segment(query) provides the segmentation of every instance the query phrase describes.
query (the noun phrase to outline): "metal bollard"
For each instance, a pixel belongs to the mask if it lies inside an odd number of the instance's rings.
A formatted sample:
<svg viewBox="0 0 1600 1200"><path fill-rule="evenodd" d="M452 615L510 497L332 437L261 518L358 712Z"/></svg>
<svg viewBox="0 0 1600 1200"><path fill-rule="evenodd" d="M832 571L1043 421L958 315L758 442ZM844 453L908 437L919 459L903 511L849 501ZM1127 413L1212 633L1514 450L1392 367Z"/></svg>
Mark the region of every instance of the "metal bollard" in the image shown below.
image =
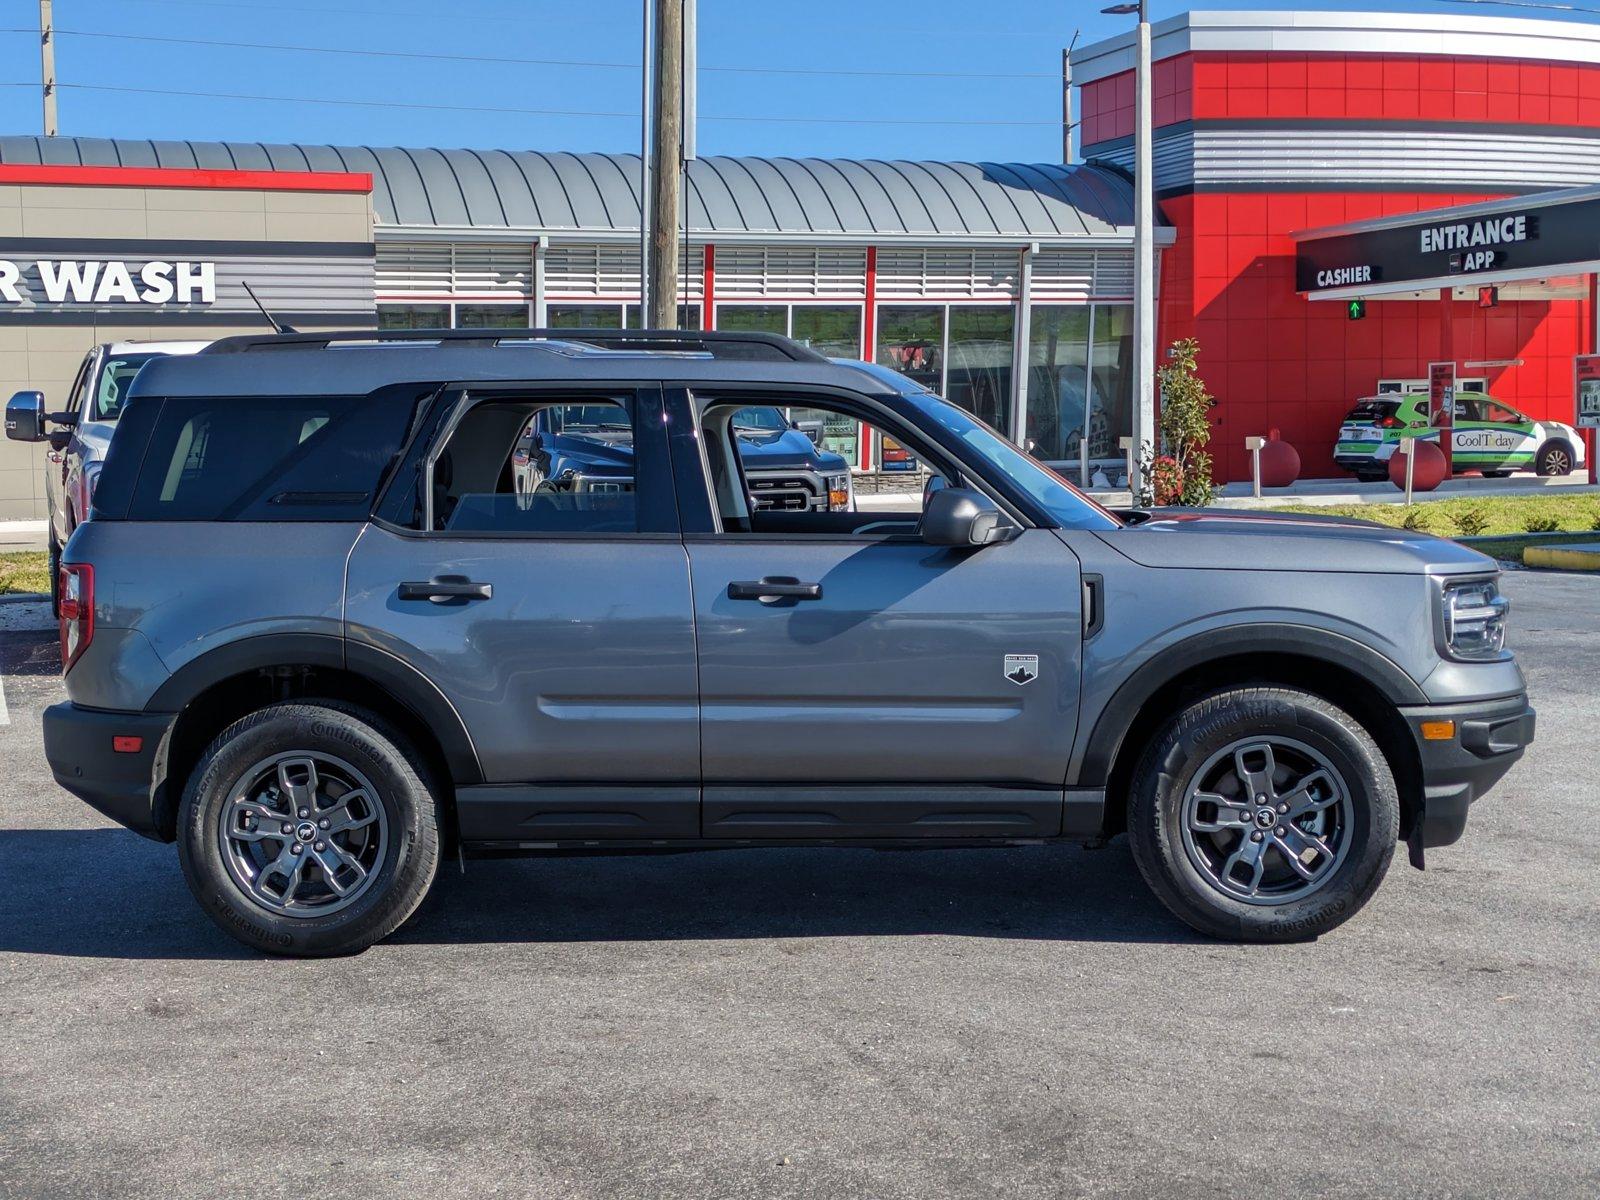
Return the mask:
<svg viewBox="0 0 1600 1200"><path fill-rule="evenodd" d="M1262 493L1260 453L1267 441L1265 437L1254 436L1245 438L1246 447L1252 454L1253 495L1256 498L1260 498Z"/></svg>
<svg viewBox="0 0 1600 1200"><path fill-rule="evenodd" d="M1134 455L1134 439L1130 436L1123 436L1118 439L1119 448L1124 452L1126 474L1130 487L1133 475Z"/></svg>
<svg viewBox="0 0 1600 1200"><path fill-rule="evenodd" d="M1402 439L1396 451L1406 456L1405 475L1405 502L1408 507L1412 504L1412 500L1415 454L1415 446L1419 439L1413 437Z"/></svg>

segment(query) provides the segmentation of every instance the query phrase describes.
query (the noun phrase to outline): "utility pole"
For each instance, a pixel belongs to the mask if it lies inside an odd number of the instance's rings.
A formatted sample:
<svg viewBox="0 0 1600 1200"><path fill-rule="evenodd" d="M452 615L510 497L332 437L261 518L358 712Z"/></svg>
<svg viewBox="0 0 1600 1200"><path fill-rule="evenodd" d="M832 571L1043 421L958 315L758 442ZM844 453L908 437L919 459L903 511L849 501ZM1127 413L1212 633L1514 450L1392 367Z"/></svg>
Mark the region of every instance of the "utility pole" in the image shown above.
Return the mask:
<svg viewBox="0 0 1600 1200"><path fill-rule="evenodd" d="M678 329L678 239L682 162L683 72L683 0L655 0L655 74L653 100L653 153L652 230L648 269L649 328Z"/></svg>
<svg viewBox="0 0 1600 1200"><path fill-rule="evenodd" d="M641 165L640 206L640 326L648 326L650 319L649 265L651 248L651 211L653 202L651 165L650 118L652 106L652 67L654 52L652 14L653 0L640 0L642 44L641 55L641 109L640 140Z"/></svg>
<svg viewBox="0 0 1600 1200"><path fill-rule="evenodd" d="M58 136L58 129L52 0L39 0L39 13L41 45L41 72L43 111L43 132L46 137Z"/></svg>
<svg viewBox="0 0 1600 1200"><path fill-rule="evenodd" d="M1069 45L1062 53L1062 164L1069 164L1073 161L1072 148L1072 130L1074 126L1072 98L1072 72L1070 59L1081 31L1075 30Z"/></svg>
<svg viewBox="0 0 1600 1200"><path fill-rule="evenodd" d="M1134 326L1136 352L1134 432L1136 447L1147 442L1156 456L1161 453L1155 413L1155 278L1153 237L1154 203L1152 169L1151 31L1146 0L1138 0L1135 127L1135 279L1136 299ZM1145 482L1142 467L1136 454L1130 476L1130 488L1136 496Z"/></svg>

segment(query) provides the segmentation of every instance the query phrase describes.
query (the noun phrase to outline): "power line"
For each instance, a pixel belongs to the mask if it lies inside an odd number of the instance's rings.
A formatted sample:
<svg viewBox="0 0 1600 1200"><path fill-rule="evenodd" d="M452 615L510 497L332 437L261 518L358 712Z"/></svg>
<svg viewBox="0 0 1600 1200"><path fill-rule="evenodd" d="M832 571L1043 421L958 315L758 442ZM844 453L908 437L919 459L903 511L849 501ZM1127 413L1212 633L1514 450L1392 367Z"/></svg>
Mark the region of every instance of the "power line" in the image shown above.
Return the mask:
<svg viewBox="0 0 1600 1200"><path fill-rule="evenodd" d="M490 56L266 43L62 29L55 30L57 36L79 37L166 44L412 60L490 64L625 70L636 73L640 68L637 62L623 62ZM846 77L1007 80L1012 79L1055 79L1054 74L1035 72L892 71L847 69L701 65L698 69L704 72L767 75ZM25 29L9 28L0 31L7 34L37 32Z"/></svg>
<svg viewBox="0 0 1600 1200"><path fill-rule="evenodd" d="M1435 2L1474 5L1488 5L1494 7L1518 8L1551 11L1560 11L1589 14L1600 14L1600 8L1567 3L1547 2L1540 0L1435 0Z"/></svg>
<svg viewBox="0 0 1600 1200"><path fill-rule="evenodd" d="M388 100L368 100L181 90L74 83L57 83L60 88L84 91L197 98L433 111L638 120L637 111L572 110L474 105L429 104ZM867 126L1058 127L1057 121L908 119L904 118L840 118L800 116L715 115L701 114L700 120L747 123L812 124ZM25 84L0 83L0 86L37 87L37 83Z"/></svg>

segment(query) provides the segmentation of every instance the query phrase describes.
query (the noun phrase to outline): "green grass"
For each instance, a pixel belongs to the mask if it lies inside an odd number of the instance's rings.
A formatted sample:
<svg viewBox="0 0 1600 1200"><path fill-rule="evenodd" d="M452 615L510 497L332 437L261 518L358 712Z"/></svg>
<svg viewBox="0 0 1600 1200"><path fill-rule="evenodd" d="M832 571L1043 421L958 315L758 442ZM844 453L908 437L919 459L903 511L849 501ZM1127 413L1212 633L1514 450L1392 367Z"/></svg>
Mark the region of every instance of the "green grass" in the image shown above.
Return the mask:
<svg viewBox="0 0 1600 1200"><path fill-rule="evenodd" d="M25 551L0 554L0 594L31 593L49 593L50 587L47 554L43 551Z"/></svg>
<svg viewBox="0 0 1600 1200"><path fill-rule="evenodd" d="M1567 496L1454 497L1440 500L1422 500L1412 505L1358 504L1318 506L1287 504L1277 510L1314 515L1337 515L1372 521L1392 526L1418 528L1441 536L1457 538L1474 531L1481 536L1510 535L1519 536L1541 529L1575 533L1600 531L1600 495L1586 494ZM1473 522L1465 516L1470 513L1482 519L1482 530L1468 530Z"/></svg>

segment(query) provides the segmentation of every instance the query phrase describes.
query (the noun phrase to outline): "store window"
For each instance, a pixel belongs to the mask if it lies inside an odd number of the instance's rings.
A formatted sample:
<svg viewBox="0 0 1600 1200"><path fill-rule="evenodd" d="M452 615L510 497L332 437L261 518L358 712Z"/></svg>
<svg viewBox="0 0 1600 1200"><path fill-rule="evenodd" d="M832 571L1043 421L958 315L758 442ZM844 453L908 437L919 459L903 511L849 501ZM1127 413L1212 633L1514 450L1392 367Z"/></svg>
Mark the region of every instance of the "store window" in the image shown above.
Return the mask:
<svg viewBox="0 0 1600 1200"><path fill-rule="evenodd" d="M1100 305L1095 309L1091 362L1091 417L1089 429L1089 456L1092 461L1125 475L1125 457L1119 446L1119 439L1132 434L1133 385L1134 381L1133 310L1129 305Z"/></svg>
<svg viewBox="0 0 1600 1200"><path fill-rule="evenodd" d="M967 306L951 305L949 312L944 396L1001 432L1009 432L1011 419L1012 369L1015 311L1011 306Z"/></svg>
<svg viewBox="0 0 1600 1200"><path fill-rule="evenodd" d="M858 305L794 305L791 310L790 336L824 356L857 359L861 357L861 324L862 308Z"/></svg>
<svg viewBox="0 0 1600 1200"><path fill-rule="evenodd" d="M1077 464L1088 428L1088 361L1092 309L1085 305L1038 305L1031 310L1028 372L1026 380L1026 438L1033 442L1032 451L1041 460Z"/></svg>
<svg viewBox="0 0 1600 1200"><path fill-rule="evenodd" d="M529 326L530 308L525 304L508 305L498 304L457 304L455 308L455 328L525 328Z"/></svg>
<svg viewBox="0 0 1600 1200"><path fill-rule="evenodd" d="M878 341L875 358L879 364L896 370L933 391L943 393L944 336L945 306L885 306L878 309Z"/></svg>
<svg viewBox="0 0 1600 1200"><path fill-rule="evenodd" d="M589 304L548 304L546 312L546 325L550 328L618 329L622 327L623 310L621 305Z"/></svg>
<svg viewBox="0 0 1600 1200"><path fill-rule="evenodd" d="M721 305L717 309L718 330L738 332L757 332L788 335L788 307L783 305Z"/></svg>
<svg viewBox="0 0 1600 1200"><path fill-rule="evenodd" d="M440 329L450 327L450 309L448 305L378 305L378 325L380 329Z"/></svg>

